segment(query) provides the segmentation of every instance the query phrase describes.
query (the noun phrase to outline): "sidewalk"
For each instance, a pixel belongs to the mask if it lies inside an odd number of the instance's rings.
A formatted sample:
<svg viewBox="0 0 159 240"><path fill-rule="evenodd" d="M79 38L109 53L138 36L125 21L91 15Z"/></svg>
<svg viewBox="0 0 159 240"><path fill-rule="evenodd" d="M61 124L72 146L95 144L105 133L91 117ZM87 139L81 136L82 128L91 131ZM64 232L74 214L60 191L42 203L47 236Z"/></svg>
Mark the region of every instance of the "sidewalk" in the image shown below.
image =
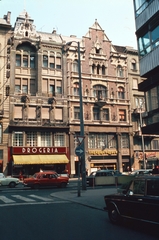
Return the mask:
<svg viewBox="0 0 159 240"><path fill-rule="evenodd" d="M116 187L112 186L114 187L106 186L108 187L98 188L89 188L86 190L80 190L80 196L78 196L78 190L74 189L73 189L69 191L63 191L52 193L51 196L54 197L69 201L78 203L79 204L87 206L101 210L105 207L104 196L108 194L116 193L117 191Z"/></svg>

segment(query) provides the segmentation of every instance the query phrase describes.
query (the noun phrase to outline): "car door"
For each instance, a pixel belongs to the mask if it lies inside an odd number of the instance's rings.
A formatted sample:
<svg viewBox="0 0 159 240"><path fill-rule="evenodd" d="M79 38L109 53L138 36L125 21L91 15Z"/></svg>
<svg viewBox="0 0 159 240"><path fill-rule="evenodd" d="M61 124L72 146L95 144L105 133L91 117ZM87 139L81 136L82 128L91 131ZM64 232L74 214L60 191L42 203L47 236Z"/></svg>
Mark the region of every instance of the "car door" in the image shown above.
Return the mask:
<svg viewBox="0 0 159 240"><path fill-rule="evenodd" d="M57 181L58 176L59 175L57 175L53 173L54 174L50 174L50 185L52 185L53 186L58 184L58 179Z"/></svg>
<svg viewBox="0 0 159 240"><path fill-rule="evenodd" d="M143 200L145 196L145 180L133 180L127 192L123 197L121 201L121 202L118 203L120 207L120 209L121 215L132 218L137 218L138 220L141 216L142 218L143 209L143 205L142 207Z"/></svg>

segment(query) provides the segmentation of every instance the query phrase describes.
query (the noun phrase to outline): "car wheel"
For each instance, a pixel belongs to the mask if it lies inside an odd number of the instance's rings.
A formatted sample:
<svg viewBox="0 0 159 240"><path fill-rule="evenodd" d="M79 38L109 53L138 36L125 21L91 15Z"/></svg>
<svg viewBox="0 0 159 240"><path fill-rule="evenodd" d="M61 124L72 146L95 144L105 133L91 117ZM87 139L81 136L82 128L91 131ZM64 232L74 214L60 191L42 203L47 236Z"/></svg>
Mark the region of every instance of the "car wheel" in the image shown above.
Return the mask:
<svg viewBox="0 0 159 240"><path fill-rule="evenodd" d="M39 189L40 187L40 185L38 184L34 184L33 188L35 189Z"/></svg>
<svg viewBox="0 0 159 240"><path fill-rule="evenodd" d="M115 224L119 223L120 219L120 216L115 206L114 205L110 205L108 208L108 214L110 221L114 224Z"/></svg>
<svg viewBox="0 0 159 240"><path fill-rule="evenodd" d="M62 182L64 183L61 183L60 187L63 188L65 188L67 184L68 183Z"/></svg>
<svg viewBox="0 0 159 240"><path fill-rule="evenodd" d="M10 182L9 185L10 188L14 188L16 185L16 183L14 182Z"/></svg>

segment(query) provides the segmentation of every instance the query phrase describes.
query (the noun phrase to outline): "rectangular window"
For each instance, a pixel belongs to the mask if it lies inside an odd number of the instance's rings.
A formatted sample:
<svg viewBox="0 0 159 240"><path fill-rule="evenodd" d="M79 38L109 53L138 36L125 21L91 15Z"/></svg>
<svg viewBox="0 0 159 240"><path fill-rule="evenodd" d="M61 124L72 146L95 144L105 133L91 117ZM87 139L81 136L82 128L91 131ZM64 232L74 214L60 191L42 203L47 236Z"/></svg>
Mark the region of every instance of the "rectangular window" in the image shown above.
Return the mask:
<svg viewBox="0 0 159 240"><path fill-rule="evenodd" d="M51 136L51 132L42 132L41 135L41 146L44 147L48 147L52 146L52 142L51 139L52 141Z"/></svg>
<svg viewBox="0 0 159 240"><path fill-rule="evenodd" d="M60 121L64 120L63 119L63 114L62 110L64 109L60 108L56 108L55 111L55 120Z"/></svg>
<svg viewBox="0 0 159 240"><path fill-rule="evenodd" d="M34 119L35 121L36 117L36 107L29 107L28 112L28 118L30 119Z"/></svg>
<svg viewBox="0 0 159 240"><path fill-rule="evenodd" d="M157 140L152 140L152 149L159 149L159 141Z"/></svg>
<svg viewBox="0 0 159 240"><path fill-rule="evenodd" d="M23 79L22 82L22 93L24 93L28 94L28 79Z"/></svg>
<svg viewBox="0 0 159 240"><path fill-rule="evenodd" d="M93 108L93 119L96 120L100 120L100 112L99 108Z"/></svg>
<svg viewBox="0 0 159 240"><path fill-rule="evenodd" d="M57 57L56 60L56 69L61 69L61 57Z"/></svg>
<svg viewBox="0 0 159 240"><path fill-rule="evenodd" d="M30 68L35 68L35 57L36 56L32 55L30 57Z"/></svg>
<svg viewBox="0 0 159 240"><path fill-rule="evenodd" d="M121 148L129 148L129 136L126 132L125 134L122 134L121 137Z"/></svg>
<svg viewBox="0 0 159 240"><path fill-rule="evenodd" d="M61 81L56 81L56 92L59 94L63 93L62 92L62 86L61 88L62 84Z"/></svg>
<svg viewBox="0 0 159 240"><path fill-rule="evenodd" d="M119 110L119 121L124 122L122 121L126 121L126 110Z"/></svg>
<svg viewBox="0 0 159 240"><path fill-rule="evenodd" d="M14 106L14 119L22 119L22 106Z"/></svg>
<svg viewBox="0 0 159 240"><path fill-rule="evenodd" d="M47 68L48 66L48 56L44 55L43 58L43 67Z"/></svg>
<svg viewBox="0 0 159 240"><path fill-rule="evenodd" d="M103 109L103 120L104 120L108 121L109 119L109 109Z"/></svg>
<svg viewBox="0 0 159 240"><path fill-rule="evenodd" d="M28 55L23 55L23 67L28 67Z"/></svg>
<svg viewBox="0 0 159 240"><path fill-rule="evenodd" d="M102 150L110 148L117 148L117 143L116 138L114 134L97 133L89 133L88 140L88 148L93 149L102 149Z"/></svg>
<svg viewBox="0 0 159 240"><path fill-rule="evenodd" d="M80 117L80 107L74 107L74 119L78 119L79 121Z"/></svg>
<svg viewBox="0 0 159 240"><path fill-rule="evenodd" d="M62 133L56 133L54 136L54 146L58 147L63 146L65 146L65 135Z"/></svg>
<svg viewBox="0 0 159 240"><path fill-rule="evenodd" d="M14 132L13 135L13 146L23 146L23 133L21 132Z"/></svg>
<svg viewBox="0 0 159 240"><path fill-rule="evenodd" d="M133 79L133 89L137 89L138 91L138 79Z"/></svg>
<svg viewBox="0 0 159 240"><path fill-rule="evenodd" d="M55 67L55 60L54 56L50 56L50 68L54 69Z"/></svg>
<svg viewBox="0 0 159 240"><path fill-rule="evenodd" d="M42 92L44 93L48 93L48 80L47 79L43 79L42 82Z"/></svg>
<svg viewBox="0 0 159 240"><path fill-rule="evenodd" d="M16 54L16 67L20 67L21 65L21 55L20 54Z"/></svg>
<svg viewBox="0 0 159 240"><path fill-rule="evenodd" d="M42 119L49 119L49 108L47 107L42 107Z"/></svg>
<svg viewBox="0 0 159 240"><path fill-rule="evenodd" d="M36 79L30 79L30 93L33 97L34 95L35 97L36 93L35 80Z"/></svg>
<svg viewBox="0 0 159 240"><path fill-rule="evenodd" d="M28 146L32 147L37 146L37 132L28 132L27 135L27 146Z"/></svg>
<svg viewBox="0 0 159 240"><path fill-rule="evenodd" d="M3 160L3 150L0 150L0 159Z"/></svg>

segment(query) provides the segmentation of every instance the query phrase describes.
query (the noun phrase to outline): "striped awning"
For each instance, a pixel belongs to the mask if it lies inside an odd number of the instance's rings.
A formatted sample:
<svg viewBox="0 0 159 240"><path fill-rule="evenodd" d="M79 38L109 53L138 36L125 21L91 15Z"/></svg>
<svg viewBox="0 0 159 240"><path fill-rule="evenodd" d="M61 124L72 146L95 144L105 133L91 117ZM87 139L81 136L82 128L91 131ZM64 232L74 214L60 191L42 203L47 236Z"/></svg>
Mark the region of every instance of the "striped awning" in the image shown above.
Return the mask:
<svg viewBox="0 0 159 240"><path fill-rule="evenodd" d="M13 155L14 166L15 165L21 165L38 164L55 164L68 163L69 161L66 155L64 154L59 154L57 155Z"/></svg>

